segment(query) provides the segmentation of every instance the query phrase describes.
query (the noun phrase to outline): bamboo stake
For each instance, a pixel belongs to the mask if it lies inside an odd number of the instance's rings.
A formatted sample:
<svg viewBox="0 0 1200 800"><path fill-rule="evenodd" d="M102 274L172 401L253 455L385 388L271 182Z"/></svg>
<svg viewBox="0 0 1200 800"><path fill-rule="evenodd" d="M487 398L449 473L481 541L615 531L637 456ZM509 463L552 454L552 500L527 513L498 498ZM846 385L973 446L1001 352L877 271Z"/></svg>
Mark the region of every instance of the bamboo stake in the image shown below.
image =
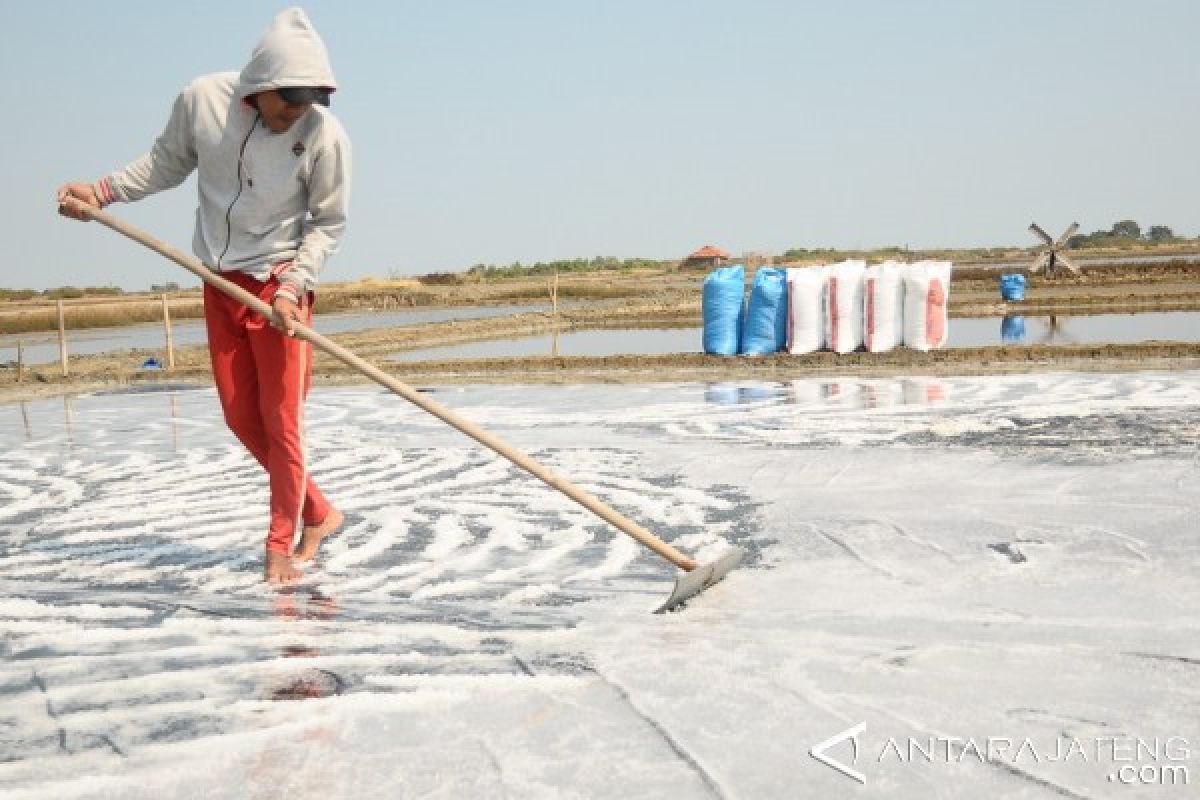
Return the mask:
<svg viewBox="0 0 1200 800"><path fill-rule="evenodd" d="M558 344L559 325L558 314L558 290L559 274L556 269L553 276L553 281L551 291L553 322L552 356L556 357L559 355Z"/></svg>
<svg viewBox="0 0 1200 800"><path fill-rule="evenodd" d="M65 378L69 374L65 322L65 314L63 301L60 297L57 301L58 328L60 356L62 374Z"/></svg>
<svg viewBox="0 0 1200 800"><path fill-rule="evenodd" d="M17 382L19 383L23 382L24 375L23 340L18 340L17 345Z"/></svg>
<svg viewBox="0 0 1200 800"><path fill-rule="evenodd" d="M165 334L166 354L166 368L173 371L175 364L173 346L172 330L167 295L163 292L161 299Z"/></svg>

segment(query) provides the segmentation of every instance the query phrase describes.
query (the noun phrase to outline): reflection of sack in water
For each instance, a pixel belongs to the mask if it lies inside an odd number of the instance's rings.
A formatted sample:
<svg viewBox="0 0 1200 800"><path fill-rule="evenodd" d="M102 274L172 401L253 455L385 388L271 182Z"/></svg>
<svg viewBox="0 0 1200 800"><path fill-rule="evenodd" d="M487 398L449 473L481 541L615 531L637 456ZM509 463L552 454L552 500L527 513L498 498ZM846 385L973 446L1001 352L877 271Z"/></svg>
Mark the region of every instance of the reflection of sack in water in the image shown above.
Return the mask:
<svg viewBox="0 0 1200 800"><path fill-rule="evenodd" d="M781 392L777 387L761 386L747 386L741 388L739 394L739 402L746 403L760 402L774 399L780 396Z"/></svg>
<svg viewBox="0 0 1200 800"><path fill-rule="evenodd" d="M948 398L948 393L944 383L940 379L904 379L903 384L903 402L907 405L930 405L943 402Z"/></svg>
<svg viewBox="0 0 1200 800"><path fill-rule="evenodd" d="M706 402L721 405L736 405L739 400L739 387L736 385L722 384L711 384L705 388L705 392L704 397Z"/></svg>
<svg viewBox="0 0 1200 800"><path fill-rule="evenodd" d="M885 408L904 404L904 394L902 385L898 381L890 380L888 381L878 381L864 382L862 386L862 408L867 409Z"/></svg>
<svg viewBox="0 0 1200 800"><path fill-rule="evenodd" d="M821 399L821 383L811 380L793 380L789 388L787 403L795 405L817 405Z"/></svg>
<svg viewBox="0 0 1200 800"><path fill-rule="evenodd" d="M1025 341L1027 336L1025 319L1022 315L1005 316L1001 323L1001 340L1005 343L1020 343Z"/></svg>

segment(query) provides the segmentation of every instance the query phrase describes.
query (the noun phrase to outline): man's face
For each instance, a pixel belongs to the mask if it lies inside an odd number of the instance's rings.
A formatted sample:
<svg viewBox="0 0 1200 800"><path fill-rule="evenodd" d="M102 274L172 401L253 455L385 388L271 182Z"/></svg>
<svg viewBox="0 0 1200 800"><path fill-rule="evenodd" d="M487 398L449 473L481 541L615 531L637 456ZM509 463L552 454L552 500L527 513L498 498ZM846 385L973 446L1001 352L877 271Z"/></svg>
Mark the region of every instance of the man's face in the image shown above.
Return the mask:
<svg viewBox="0 0 1200 800"><path fill-rule="evenodd" d="M311 109L311 103L293 104L285 102L274 89L256 94L256 101L263 123L274 133L282 133L288 130Z"/></svg>

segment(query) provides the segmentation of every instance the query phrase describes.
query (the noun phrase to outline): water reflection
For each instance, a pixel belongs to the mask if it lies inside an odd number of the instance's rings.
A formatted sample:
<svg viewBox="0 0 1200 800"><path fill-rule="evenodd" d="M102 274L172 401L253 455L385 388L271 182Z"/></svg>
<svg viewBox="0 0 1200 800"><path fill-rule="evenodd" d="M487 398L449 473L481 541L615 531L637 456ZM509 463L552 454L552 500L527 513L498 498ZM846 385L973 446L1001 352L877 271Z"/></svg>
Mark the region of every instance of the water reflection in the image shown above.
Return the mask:
<svg viewBox="0 0 1200 800"><path fill-rule="evenodd" d="M742 385L734 383L715 383L706 385L704 392L705 402L717 405L735 406L776 402L790 405L824 407L833 406L849 409L873 409L909 405L935 405L946 401L948 393L945 383L937 378L906 378L886 380L801 380L771 384Z"/></svg>
<svg viewBox="0 0 1200 800"><path fill-rule="evenodd" d="M1001 341L1006 344L1019 344L1025 341L1027 336L1025 320L1024 316L1018 315L1010 315L1003 318L1001 322Z"/></svg>
<svg viewBox="0 0 1200 800"><path fill-rule="evenodd" d="M69 394L63 394L64 415L64 426L66 441L68 448L74 447L73 415L73 396Z"/></svg>
<svg viewBox="0 0 1200 800"><path fill-rule="evenodd" d="M355 312L316 314L314 328L326 335L349 332L427 324L458 320L491 318L544 311L546 306L535 304L442 308L420 310ZM142 349L158 349L162 347L163 323L159 321L112 328L80 329L71 331L72 356ZM57 332L34 332L17 335L9 334L0 335L0 348L15 348L18 339L24 342L24 361L26 365L54 364L59 358ZM172 318L172 338L175 349L204 344L207 338L203 320L191 319ZM142 362L131 358L130 365L135 366ZM575 304L560 303L560 308Z"/></svg>
<svg viewBox="0 0 1200 800"><path fill-rule="evenodd" d="M1130 344L1154 340L1200 341L1200 311L1178 312L1147 312L1132 314L1102 314L1071 317L1012 315L1002 319L998 331L995 316L952 318L948 329L948 348L980 347L1020 343ZM702 327L690 327L667 329L610 328L549 333L540 336L493 340L409 351L391 356L389 360L406 361L437 359L516 358L546 354L569 356L604 356L624 354L650 355L701 352ZM1070 325L1070 336L1064 328L1068 321Z"/></svg>
<svg viewBox="0 0 1200 800"><path fill-rule="evenodd" d="M299 700L323 697L343 693L346 681L330 670L307 667L287 677L267 690L267 698L271 700ZM285 588L279 591L274 600L274 612L277 617L289 623L314 620L327 621L334 619L337 613L337 604L333 598L317 590ZM296 642L283 647L283 658L313 658L320 655L320 649L313 644Z"/></svg>
<svg viewBox="0 0 1200 800"><path fill-rule="evenodd" d="M1054 344L1059 342L1066 343L1076 343L1073 337L1069 335L1066 330L1066 321L1071 318L1054 315L1050 315L1043 320L1045 333L1041 341L1047 344Z"/></svg>
<svg viewBox="0 0 1200 800"><path fill-rule="evenodd" d="M246 761L247 796L259 800L283 796L289 793L280 789L292 785L297 747L308 756L319 757L337 742L339 731L320 715L308 718L307 724L283 739L274 739L262 750ZM346 683L336 672L309 666L277 679L267 690L264 697L271 701L299 701L343 694ZM285 587L276 594L273 609L276 617L288 624L331 620L337 615L337 605L334 599L314 589ZM320 797L333 796L336 790L334 783L335 771L306 771L305 796ZM295 642L281 648L284 659L310 659L322 654L314 644Z"/></svg>
<svg viewBox="0 0 1200 800"><path fill-rule="evenodd" d="M172 392L168 394L169 400L171 435L171 451L177 453L179 450L178 417L178 401L176 393Z"/></svg>

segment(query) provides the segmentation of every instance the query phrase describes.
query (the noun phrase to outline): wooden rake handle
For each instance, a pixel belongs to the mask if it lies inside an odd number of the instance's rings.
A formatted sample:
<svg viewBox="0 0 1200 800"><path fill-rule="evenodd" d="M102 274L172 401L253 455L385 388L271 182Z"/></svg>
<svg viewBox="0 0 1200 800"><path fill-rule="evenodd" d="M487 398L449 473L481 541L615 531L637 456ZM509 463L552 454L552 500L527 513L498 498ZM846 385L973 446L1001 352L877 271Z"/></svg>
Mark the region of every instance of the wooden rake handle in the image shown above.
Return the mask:
<svg viewBox="0 0 1200 800"><path fill-rule="evenodd" d="M673 547L649 531L614 510L578 486L551 471L526 454L390 375L305 325L295 321L292 326L296 336L308 342L500 455L566 496L683 570L691 572L699 563ZM75 201L72 205L86 216L170 259L215 288L269 319L275 315L273 309L260 299L211 270L197 259L166 244L124 221L105 212Z"/></svg>

